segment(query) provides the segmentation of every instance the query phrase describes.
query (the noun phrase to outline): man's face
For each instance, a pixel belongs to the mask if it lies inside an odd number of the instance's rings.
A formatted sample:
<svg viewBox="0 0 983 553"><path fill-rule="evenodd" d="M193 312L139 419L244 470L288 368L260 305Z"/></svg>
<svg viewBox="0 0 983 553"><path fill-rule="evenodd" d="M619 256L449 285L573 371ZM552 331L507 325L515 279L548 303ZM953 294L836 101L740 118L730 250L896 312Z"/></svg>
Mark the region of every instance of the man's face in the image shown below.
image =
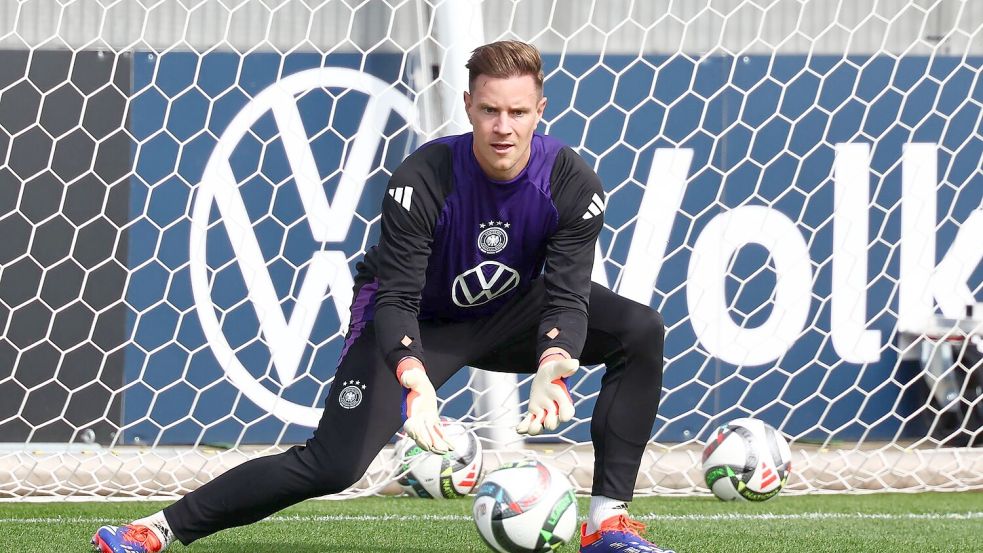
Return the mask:
<svg viewBox="0 0 983 553"><path fill-rule="evenodd" d="M464 95L466 111L473 128L473 150L480 166L488 177L495 180L509 180L517 176L525 167L529 160L531 139L545 108L546 98L541 95L531 75L501 79L481 75L475 80L472 91Z"/></svg>

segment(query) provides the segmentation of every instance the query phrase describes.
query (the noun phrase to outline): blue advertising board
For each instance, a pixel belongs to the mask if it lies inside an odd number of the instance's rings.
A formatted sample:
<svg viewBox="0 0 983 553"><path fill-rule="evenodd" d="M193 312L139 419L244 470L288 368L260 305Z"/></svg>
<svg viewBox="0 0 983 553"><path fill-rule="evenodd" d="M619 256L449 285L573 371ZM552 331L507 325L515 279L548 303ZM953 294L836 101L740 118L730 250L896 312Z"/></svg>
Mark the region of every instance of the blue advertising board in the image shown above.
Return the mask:
<svg viewBox="0 0 983 553"><path fill-rule="evenodd" d="M983 94L977 79L981 60L964 58L776 56L644 57L546 54L547 129L595 166L609 194L597 277L615 290L658 308L667 322L666 372L656 439L665 443L705 436L717 421L751 412L791 434L826 439L887 439L923 431L919 421L906 421L921 400L894 348L903 300L901 246L904 172L909 161L933 156L934 226L922 230L936 248L934 262L941 262L983 200L978 170L983 143L975 133ZM135 55L129 125L135 140L129 235L129 344L125 362L124 441L161 443L300 442L308 437L341 351L352 272L361 252L377 238L377 216L389 173L419 143L410 91L405 66L400 55L222 54ZM859 166L870 174L862 240L867 262L860 293L836 290L837 225L850 223L837 207L838 179ZM865 301L861 334L873 338L865 347L836 345L836 297L856 297ZM728 319L709 331L698 300L716 275L704 269L724 264L719 303ZM738 353L723 335L737 327L748 336L773 326L790 335ZM762 230L729 249L714 242L724 224L762 223ZM589 416L601 375L595 371L575 384L579 417ZM979 299L983 274L978 257L963 284ZM470 408L469 393L450 400L444 413L456 417ZM664 249L646 256L640 240L664 234ZM589 425L580 424L563 435L578 441L589 440ZM783 251L806 250L809 263L790 265ZM464 370L441 390L446 397L468 381ZM842 144L867 145L852 165L837 161L859 151L836 147ZM667 159L683 176L674 188L664 177ZM785 301L799 310L791 323L774 306ZM807 277L791 283L780 275L788 268ZM723 261L697 254L721 250Z"/></svg>

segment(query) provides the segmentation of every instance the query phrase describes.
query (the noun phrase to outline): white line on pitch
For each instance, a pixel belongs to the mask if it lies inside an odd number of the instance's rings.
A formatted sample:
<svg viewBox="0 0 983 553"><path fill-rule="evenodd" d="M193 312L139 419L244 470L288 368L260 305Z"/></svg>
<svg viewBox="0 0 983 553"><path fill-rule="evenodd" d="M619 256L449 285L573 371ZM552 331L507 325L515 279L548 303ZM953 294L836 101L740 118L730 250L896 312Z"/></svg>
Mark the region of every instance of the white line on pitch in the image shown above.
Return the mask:
<svg viewBox="0 0 983 553"><path fill-rule="evenodd" d="M983 512L943 513L814 513L793 513L785 514L775 513L743 514L737 513L698 515L694 514L686 515L643 514L632 517L644 521L694 521L698 522L762 520L856 520L860 519L885 520L968 520L983 519ZM260 522L375 522L384 521L407 522L470 522L472 517L464 515L390 515L279 515L270 517ZM119 522L93 517L27 517L23 518L0 518L1 524L30 524L81 523L102 524Z"/></svg>

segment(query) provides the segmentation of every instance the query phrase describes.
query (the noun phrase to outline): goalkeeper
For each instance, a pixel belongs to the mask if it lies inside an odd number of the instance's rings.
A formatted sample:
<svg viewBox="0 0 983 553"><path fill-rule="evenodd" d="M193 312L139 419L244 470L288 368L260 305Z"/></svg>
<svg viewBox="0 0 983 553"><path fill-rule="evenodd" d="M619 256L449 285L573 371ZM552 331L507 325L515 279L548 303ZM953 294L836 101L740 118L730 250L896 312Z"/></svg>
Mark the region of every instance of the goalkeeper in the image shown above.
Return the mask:
<svg viewBox="0 0 983 553"><path fill-rule="evenodd" d="M555 429L575 414L565 381L583 364L607 364L590 428L596 457L590 511L581 532L581 551L663 551L640 536L643 525L627 517L627 507L659 404L662 377L664 325L659 313L591 282L596 238L603 225L604 191L597 175L572 149L534 132L545 110L541 57L533 46L506 40L477 48L468 61L469 89L463 100L474 132L432 140L410 155L393 174L382 207L381 238L358 266L350 322L339 365L318 428L304 446L296 446L283 453L251 460L225 473L157 513L124 526L100 528L91 541L103 552L158 552L175 539L186 545L223 529L253 523L299 501L342 491L359 480L372 461L401 426L424 449L441 454L450 448L441 428L435 391L464 365L504 372L534 373L527 413L515 430L528 436ZM360 395L344 388L347 381L359 381Z"/></svg>

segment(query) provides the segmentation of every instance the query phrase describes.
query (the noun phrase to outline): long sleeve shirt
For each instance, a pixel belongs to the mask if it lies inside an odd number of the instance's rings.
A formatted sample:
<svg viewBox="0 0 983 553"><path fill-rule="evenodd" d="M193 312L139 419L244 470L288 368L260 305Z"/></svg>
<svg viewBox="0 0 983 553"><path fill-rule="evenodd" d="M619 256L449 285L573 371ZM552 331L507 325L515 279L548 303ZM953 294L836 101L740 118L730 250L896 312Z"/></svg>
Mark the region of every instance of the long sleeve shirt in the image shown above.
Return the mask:
<svg viewBox="0 0 983 553"><path fill-rule="evenodd" d="M381 235L378 245L369 249L358 268L362 282L375 281L365 316L374 317L377 342L392 369L403 357L414 356L426 363L425 347L420 338L419 319L462 320L488 316L528 288L533 279L543 276L547 295L537 335L538 354L550 347L559 347L578 358L586 336L588 299L596 239L603 224L604 192L598 176L574 151L552 138L537 134L532 137L529 162L517 177L505 182L488 179L480 167L472 151L472 134L439 138L420 147L399 166L390 180L382 206Z"/></svg>

